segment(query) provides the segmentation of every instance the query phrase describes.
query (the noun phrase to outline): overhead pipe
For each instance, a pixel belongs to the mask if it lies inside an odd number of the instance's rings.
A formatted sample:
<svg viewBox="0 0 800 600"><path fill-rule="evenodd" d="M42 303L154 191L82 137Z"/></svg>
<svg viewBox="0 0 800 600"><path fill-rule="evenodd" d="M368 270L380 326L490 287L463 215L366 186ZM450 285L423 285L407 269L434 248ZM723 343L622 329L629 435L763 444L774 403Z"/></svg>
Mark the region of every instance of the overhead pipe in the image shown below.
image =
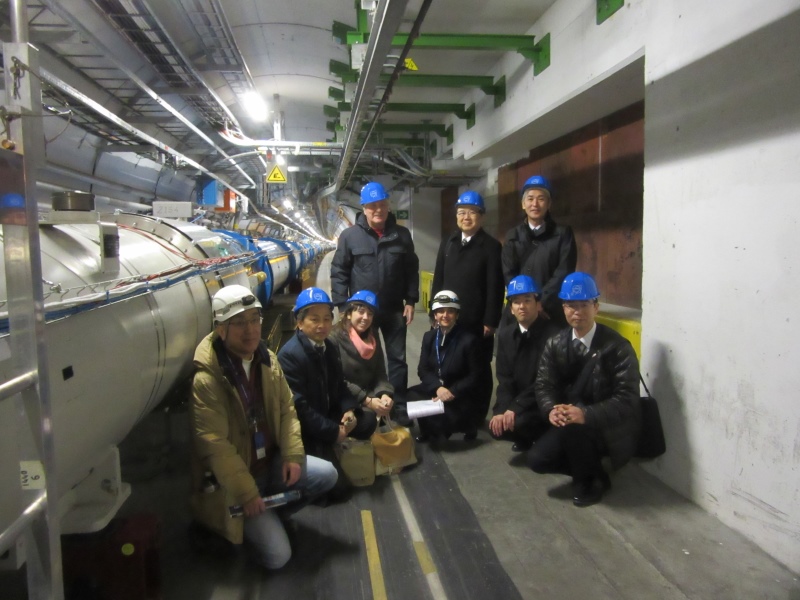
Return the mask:
<svg viewBox="0 0 800 600"><path fill-rule="evenodd" d="M327 188L332 193L345 186L349 178L345 179L365 114L371 102L383 68L385 58L392 46L392 39L400 25L408 0L379 0L369 38L364 64L357 85L340 162L333 185Z"/></svg>
<svg viewBox="0 0 800 600"><path fill-rule="evenodd" d="M367 145L377 123L387 105L393 89L393 84L398 78L401 72L405 69L404 62L415 40L419 36L419 32L432 0L424 0L403 48L381 98L375 111L368 130L354 161L356 165ZM342 185L346 186L354 170L353 170Z"/></svg>

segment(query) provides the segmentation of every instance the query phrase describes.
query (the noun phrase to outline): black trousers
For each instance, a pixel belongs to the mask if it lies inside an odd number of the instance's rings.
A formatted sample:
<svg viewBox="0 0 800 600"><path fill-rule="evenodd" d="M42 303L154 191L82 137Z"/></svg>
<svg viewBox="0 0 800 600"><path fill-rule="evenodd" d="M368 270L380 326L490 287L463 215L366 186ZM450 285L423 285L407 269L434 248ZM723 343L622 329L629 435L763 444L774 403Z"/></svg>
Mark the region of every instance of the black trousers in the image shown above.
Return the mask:
<svg viewBox="0 0 800 600"><path fill-rule="evenodd" d="M444 436L448 437L454 433L471 431L473 427L474 417L471 398L460 398L444 403L445 413L418 418L417 422L421 432L425 435L432 437ZM408 388L407 401L430 400L432 395L420 385Z"/></svg>
<svg viewBox="0 0 800 600"><path fill-rule="evenodd" d="M604 453L604 445L599 432L585 425L573 424L561 427L551 426L527 454L528 466L537 473L559 473L573 476L574 481L586 481L598 476L602 469L600 460Z"/></svg>

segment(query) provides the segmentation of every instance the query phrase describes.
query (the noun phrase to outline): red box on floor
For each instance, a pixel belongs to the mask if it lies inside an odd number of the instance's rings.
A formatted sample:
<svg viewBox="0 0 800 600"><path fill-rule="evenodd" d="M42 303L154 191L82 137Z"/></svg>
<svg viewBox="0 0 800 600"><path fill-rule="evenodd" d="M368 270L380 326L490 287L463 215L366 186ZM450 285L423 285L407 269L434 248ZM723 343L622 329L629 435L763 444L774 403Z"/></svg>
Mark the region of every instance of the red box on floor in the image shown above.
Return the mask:
<svg viewBox="0 0 800 600"><path fill-rule="evenodd" d="M92 534L67 535L62 538L62 550L66 599L71 600L161 600L161 575L159 559L160 537L160 524L154 515L142 514L123 519L115 519L102 531Z"/></svg>

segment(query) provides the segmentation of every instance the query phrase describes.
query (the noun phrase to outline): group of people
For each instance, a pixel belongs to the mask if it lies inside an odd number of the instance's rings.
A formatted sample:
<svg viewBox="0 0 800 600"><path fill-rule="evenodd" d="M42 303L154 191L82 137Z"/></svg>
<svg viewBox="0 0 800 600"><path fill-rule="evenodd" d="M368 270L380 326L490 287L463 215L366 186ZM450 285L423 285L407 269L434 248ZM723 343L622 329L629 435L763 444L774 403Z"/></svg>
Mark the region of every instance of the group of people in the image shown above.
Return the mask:
<svg viewBox="0 0 800 600"><path fill-rule="evenodd" d="M611 483L600 459L607 455L616 469L634 454L640 424L637 359L629 342L597 321L599 291L591 275L575 271L577 252L571 228L556 224L550 215L551 189L546 179L537 175L524 182L521 204L527 218L507 235L504 246L483 230L484 201L475 191L464 192L456 201L458 231L441 242L434 272L430 330L424 334L418 368L419 384L409 388L405 351L407 326L411 323L419 296L419 264L409 230L395 222L384 187L375 181L363 187L358 221L342 233L331 266L331 297L314 286L301 292L294 308L297 331L276 356L261 340L261 305L247 287L225 286L213 297L214 331L202 341L196 352L192 407L194 439L192 510L200 524L237 545L246 540L263 566L279 569L292 554L282 518L342 485L332 447L347 438L370 439L382 417L408 423L406 402L425 399L443 402L443 413L418 419L418 442L441 440L462 432L465 440L474 440L489 411L494 384L491 367L496 332L498 338L495 365L498 385L489 426L493 438L511 440L513 451L526 452L528 465L538 473L564 473L573 477L573 504L584 507L598 502ZM262 496L301 489L302 499L275 510L267 509ZM229 508L241 505L244 519L231 518ZM334 326L334 307L338 308L340 319Z"/></svg>

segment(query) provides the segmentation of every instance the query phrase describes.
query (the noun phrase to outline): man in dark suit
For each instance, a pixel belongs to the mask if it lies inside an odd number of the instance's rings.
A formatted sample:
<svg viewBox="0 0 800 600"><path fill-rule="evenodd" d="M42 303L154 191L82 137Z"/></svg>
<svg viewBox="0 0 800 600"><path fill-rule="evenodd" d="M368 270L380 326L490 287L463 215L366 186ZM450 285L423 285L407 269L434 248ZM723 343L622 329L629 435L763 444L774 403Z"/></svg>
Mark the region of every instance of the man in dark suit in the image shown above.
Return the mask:
<svg viewBox="0 0 800 600"><path fill-rule="evenodd" d="M621 467L634 455L641 425L638 360L630 342L613 330L595 322L599 308L597 287L593 277L577 271L564 279L559 295L569 327L547 341L541 356L535 385L536 399L542 416L552 425L528 453L528 464L537 473L566 473L573 477L573 503L580 507L600 502L604 491L610 487L610 478L601 465L601 457L607 454L614 469Z"/></svg>
<svg viewBox="0 0 800 600"><path fill-rule="evenodd" d="M490 405L493 385L491 365L494 343L494 333L499 323L502 310L504 286L501 263L501 244L481 227L485 208L483 198L475 191L466 191L459 196L456 205L456 214L459 231L444 239L438 252L431 291L434 295L443 290L453 290L460 299L459 326L477 338L480 367L478 375L478 389L474 397L475 402L473 428L474 432L484 422Z"/></svg>
<svg viewBox="0 0 800 600"><path fill-rule="evenodd" d="M532 279L524 274L512 279L508 285L507 296L515 323L503 326L499 329L496 362L496 373L498 384L493 413L489 425L492 436L496 439L506 439L514 442L512 450L516 452L527 451L548 428L548 421L540 416L535 397L534 384L540 355L547 339L558 333L561 329L550 320L539 318L538 304L540 289Z"/></svg>

